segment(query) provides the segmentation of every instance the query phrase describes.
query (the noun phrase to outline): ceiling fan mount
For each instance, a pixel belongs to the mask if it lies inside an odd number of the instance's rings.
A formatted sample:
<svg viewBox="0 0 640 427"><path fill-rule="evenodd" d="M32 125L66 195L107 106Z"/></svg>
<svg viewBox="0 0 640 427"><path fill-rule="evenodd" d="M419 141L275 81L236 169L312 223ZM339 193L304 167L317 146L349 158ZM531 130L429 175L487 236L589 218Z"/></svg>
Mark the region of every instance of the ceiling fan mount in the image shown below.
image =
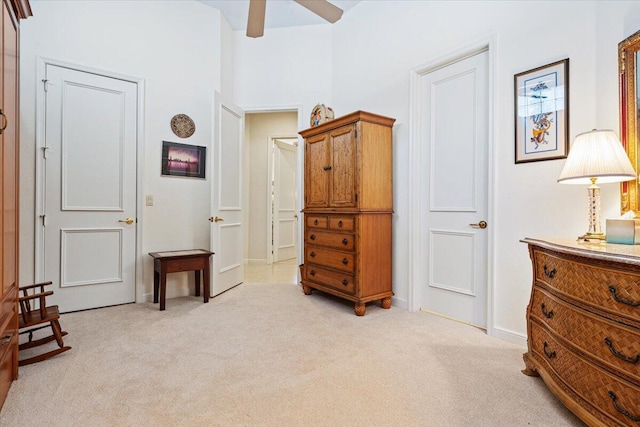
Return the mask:
<svg viewBox="0 0 640 427"><path fill-rule="evenodd" d="M264 27L266 4L266 0L250 0L246 36L254 38L262 37L264 33ZM344 11L326 0L292 0L329 22L334 23L340 19Z"/></svg>

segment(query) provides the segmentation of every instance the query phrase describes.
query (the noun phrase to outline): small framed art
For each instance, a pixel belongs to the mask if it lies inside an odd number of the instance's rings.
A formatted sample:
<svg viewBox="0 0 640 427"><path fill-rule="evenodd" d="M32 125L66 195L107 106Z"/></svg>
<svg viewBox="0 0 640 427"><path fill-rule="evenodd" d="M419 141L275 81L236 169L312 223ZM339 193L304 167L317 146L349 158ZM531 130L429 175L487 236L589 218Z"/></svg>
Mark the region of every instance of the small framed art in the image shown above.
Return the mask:
<svg viewBox="0 0 640 427"><path fill-rule="evenodd" d="M567 158L569 148L569 58L514 75L515 121L515 163L520 163Z"/></svg>
<svg viewBox="0 0 640 427"><path fill-rule="evenodd" d="M205 178L206 156L206 147L189 145L165 141L163 141L162 152L161 175L177 176L201 178Z"/></svg>

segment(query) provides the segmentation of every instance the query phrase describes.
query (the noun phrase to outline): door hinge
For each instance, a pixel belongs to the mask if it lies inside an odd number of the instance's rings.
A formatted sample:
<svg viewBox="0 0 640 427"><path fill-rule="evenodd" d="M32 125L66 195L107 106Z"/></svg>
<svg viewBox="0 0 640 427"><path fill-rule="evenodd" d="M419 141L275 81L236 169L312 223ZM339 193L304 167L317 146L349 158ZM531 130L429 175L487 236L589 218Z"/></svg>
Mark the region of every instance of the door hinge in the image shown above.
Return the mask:
<svg viewBox="0 0 640 427"><path fill-rule="evenodd" d="M49 91L48 90L48 85L47 85L49 81L48 79L42 79L42 81L44 88L45 92Z"/></svg>
<svg viewBox="0 0 640 427"><path fill-rule="evenodd" d="M41 214L40 217L42 221L42 225L43 227L46 226L46 214Z"/></svg>

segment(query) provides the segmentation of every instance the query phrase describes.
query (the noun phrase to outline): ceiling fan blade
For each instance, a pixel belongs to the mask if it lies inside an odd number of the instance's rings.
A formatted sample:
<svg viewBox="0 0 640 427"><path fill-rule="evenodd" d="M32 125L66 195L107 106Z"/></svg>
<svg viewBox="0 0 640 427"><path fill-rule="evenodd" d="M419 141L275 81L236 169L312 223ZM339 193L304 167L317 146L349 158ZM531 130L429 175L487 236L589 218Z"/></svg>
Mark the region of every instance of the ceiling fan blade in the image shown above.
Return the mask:
<svg viewBox="0 0 640 427"><path fill-rule="evenodd" d="M334 23L340 19L343 13L343 10L336 6L330 3L326 0L293 0L319 16L331 23Z"/></svg>
<svg viewBox="0 0 640 427"><path fill-rule="evenodd" d="M250 0L246 36L256 38L263 36L264 32L265 11L266 7L266 0Z"/></svg>

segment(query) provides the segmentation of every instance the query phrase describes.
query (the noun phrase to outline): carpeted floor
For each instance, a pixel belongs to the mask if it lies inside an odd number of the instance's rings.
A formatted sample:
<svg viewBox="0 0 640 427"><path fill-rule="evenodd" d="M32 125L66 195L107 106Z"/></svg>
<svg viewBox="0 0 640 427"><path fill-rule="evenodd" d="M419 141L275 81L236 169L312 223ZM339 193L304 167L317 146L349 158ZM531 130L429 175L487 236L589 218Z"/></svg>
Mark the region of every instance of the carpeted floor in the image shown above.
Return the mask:
<svg viewBox="0 0 640 427"><path fill-rule="evenodd" d="M282 426L578 426L582 424L548 391L541 380L521 374L523 348L488 336L475 328L427 314L396 309L385 310L369 303L365 317L354 316L352 304L315 292L306 297L298 285L245 283L203 304L200 298L187 297L168 300L164 313L151 303L125 305L62 315L61 324L69 333L65 340L72 350L38 364L22 367L0 414L1 427L33 425L64 426L232 426L249 425Z"/></svg>

